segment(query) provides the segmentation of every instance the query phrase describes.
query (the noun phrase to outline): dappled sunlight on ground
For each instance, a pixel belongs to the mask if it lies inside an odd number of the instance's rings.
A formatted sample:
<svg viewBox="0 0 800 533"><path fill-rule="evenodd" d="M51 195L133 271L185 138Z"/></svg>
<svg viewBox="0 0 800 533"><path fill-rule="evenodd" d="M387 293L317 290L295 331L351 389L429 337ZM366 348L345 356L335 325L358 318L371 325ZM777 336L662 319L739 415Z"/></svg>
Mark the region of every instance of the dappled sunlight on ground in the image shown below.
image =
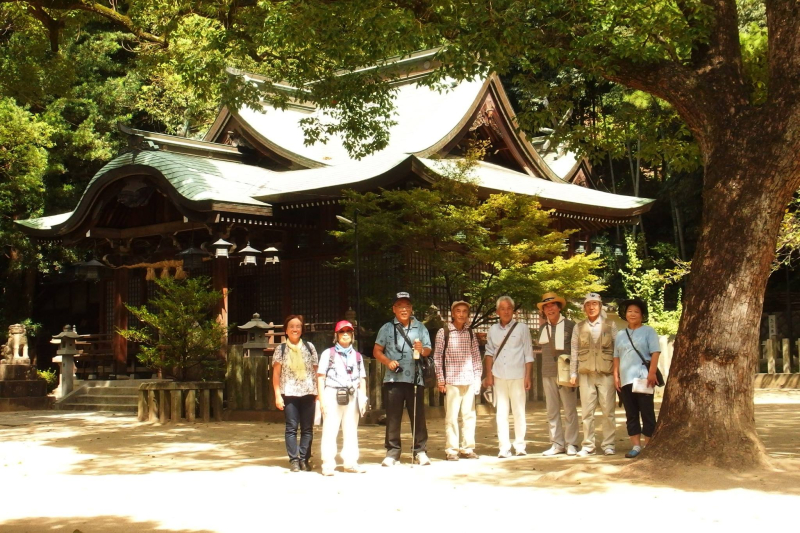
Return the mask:
<svg viewBox="0 0 800 533"><path fill-rule="evenodd" d="M409 522L425 519L426 528L467 529L495 528L500 513L518 512L532 517L523 530L562 526L574 508L598 517L623 503L636 507L654 504L664 510L658 520L673 527L731 527L758 523L760 527L784 524L780 509L795 509L800 503L800 392L758 392L756 400L758 430L775 464L773 471L734 473L695 467L666 475L622 467L633 464L622 456L630 447L624 428L624 413L618 408L617 456L543 457L540 452L549 446L543 403L528 405L528 456L499 460L493 415L479 415L477 439L478 460L444 461L444 420L429 419L429 453L434 465L423 467L409 465L410 428L404 423L402 465L382 469L384 426L363 426L358 430L365 474L347 474L340 470L331 478L314 473L289 473L283 438L283 424L238 422L168 425L138 423L134 417L94 413L29 412L0 414L0 477L7 493L28 495L0 505L0 531L80 531L84 533L114 531L234 532L267 530L283 524L299 524L310 512L339 524L352 520L355 503L360 531L380 523L384 531L405 531ZM321 432L317 427L313 449L317 466Z"/></svg>

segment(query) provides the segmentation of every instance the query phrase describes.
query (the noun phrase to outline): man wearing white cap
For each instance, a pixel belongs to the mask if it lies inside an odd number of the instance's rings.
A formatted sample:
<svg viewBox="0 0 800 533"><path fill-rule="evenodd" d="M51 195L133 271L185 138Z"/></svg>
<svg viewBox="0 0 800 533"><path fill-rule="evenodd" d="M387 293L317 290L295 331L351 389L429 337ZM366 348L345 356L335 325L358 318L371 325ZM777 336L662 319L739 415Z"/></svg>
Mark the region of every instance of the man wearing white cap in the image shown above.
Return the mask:
<svg viewBox="0 0 800 533"><path fill-rule="evenodd" d="M602 413L603 439L601 446L605 455L615 455L615 407L616 397L613 373L614 340L617 332L616 324L604 316L601 297L596 293L590 293L585 296L583 306L587 318L576 325L572 340L572 354L577 354L577 360L572 360L572 383L579 382L584 438L579 456L595 455L595 426L594 421L596 408L599 404Z"/></svg>
<svg viewBox="0 0 800 533"><path fill-rule="evenodd" d="M386 434L385 441L386 455L381 465L389 467L398 463L401 455L401 423L404 406L410 419L414 441L411 460L421 465L430 465L430 460L427 455L427 430L423 398L424 384L418 357L428 357L431 353L431 343L429 334L424 325L413 316L413 309L410 295L406 292L398 292L392 308L395 316L393 320L383 325L379 331L374 345L373 354L376 360L388 368L383 380L386 393Z"/></svg>

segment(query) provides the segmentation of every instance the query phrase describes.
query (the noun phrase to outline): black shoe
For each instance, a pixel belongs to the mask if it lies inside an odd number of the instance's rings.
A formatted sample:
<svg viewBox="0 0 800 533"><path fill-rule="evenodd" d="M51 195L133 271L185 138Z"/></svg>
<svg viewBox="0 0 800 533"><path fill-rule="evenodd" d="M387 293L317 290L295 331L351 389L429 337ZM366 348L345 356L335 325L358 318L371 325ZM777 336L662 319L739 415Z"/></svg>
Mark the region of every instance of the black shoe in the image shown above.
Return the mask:
<svg viewBox="0 0 800 533"><path fill-rule="evenodd" d="M302 471L312 471L313 469L313 464L312 464L310 459L306 460L301 459L299 462L299 469Z"/></svg>
<svg viewBox="0 0 800 533"><path fill-rule="evenodd" d="M301 469L299 461L291 461L290 464L290 471L293 472L299 472Z"/></svg>

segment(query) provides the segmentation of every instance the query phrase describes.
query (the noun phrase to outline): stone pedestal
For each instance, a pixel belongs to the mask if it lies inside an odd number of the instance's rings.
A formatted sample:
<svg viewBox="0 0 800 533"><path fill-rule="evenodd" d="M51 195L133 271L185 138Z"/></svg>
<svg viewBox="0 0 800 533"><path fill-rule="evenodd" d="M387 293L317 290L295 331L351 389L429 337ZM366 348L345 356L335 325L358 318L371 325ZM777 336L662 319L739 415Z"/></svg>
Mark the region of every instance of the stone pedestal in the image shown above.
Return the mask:
<svg viewBox="0 0 800 533"><path fill-rule="evenodd" d="M46 382L38 377L34 366L16 363L14 364L0 364L0 412L36 409L46 409L50 407L52 401L47 395Z"/></svg>

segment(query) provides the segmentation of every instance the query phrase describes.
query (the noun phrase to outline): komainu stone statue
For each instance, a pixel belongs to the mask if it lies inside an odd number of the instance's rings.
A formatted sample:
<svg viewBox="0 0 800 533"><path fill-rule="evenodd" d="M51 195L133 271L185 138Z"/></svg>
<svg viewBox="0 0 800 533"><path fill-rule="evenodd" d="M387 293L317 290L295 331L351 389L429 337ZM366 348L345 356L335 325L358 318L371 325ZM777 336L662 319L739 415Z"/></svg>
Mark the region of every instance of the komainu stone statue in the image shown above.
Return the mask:
<svg viewBox="0 0 800 533"><path fill-rule="evenodd" d="M9 327L9 335L7 344L2 346L2 360L0 363L7 364L30 364L30 360L28 354L28 348L25 325L19 324L14 324Z"/></svg>

